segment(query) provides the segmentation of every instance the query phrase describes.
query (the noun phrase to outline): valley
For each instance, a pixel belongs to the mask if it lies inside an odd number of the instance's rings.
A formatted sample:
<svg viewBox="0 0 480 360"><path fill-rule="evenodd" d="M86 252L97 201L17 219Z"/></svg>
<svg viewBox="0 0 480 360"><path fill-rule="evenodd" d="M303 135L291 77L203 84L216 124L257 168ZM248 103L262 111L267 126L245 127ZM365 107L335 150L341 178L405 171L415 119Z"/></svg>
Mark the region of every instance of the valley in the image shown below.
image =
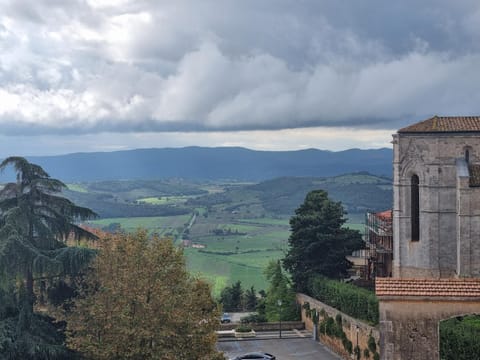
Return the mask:
<svg viewBox="0 0 480 360"><path fill-rule="evenodd" d="M80 205L90 207L99 214L100 218L89 222L90 226L98 227L108 231L133 231L141 227L162 237L171 237L178 246L183 246L189 271L209 281L216 297L224 287L236 281L241 281L244 288L266 289L267 283L262 271L270 260L282 258L287 246L289 234L289 220L308 192L314 189L326 189L333 199L342 202L348 212L348 226L363 231L363 218L365 210L383 210L391 207L391 179L361 172L333 177L283 177L260 182L210 181L199 181L180 179L156 180L135 180L71 183L64 194Z"/></svg>

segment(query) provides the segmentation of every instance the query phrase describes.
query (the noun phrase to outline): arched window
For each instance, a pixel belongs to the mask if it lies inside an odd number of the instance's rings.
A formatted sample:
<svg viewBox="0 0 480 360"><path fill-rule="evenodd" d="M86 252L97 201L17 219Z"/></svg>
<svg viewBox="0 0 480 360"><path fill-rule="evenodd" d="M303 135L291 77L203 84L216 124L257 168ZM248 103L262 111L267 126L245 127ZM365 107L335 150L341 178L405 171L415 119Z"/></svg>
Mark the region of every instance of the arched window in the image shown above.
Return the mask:
<svg viewBox="0 0 480 360"><path fill-rule="evenodd" d="M416 174L411 177L411 241L419 241L420 218L419 199L419 178Z"/></svg>
<svg viewBox="0 0 480 360"><path fill-rule="evenodd" d="M470 152L468 148L465 150L465 160L468 165L470 157Z"/></svg>

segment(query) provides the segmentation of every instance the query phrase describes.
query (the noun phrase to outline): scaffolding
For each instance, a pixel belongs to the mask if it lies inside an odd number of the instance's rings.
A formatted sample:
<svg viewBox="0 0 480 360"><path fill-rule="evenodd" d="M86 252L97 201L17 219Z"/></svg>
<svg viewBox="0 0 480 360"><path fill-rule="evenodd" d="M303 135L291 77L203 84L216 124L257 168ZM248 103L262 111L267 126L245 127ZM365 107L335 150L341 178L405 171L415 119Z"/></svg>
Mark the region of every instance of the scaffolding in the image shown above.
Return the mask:
<svg viewBox="0 0 480 360"><path fill-rule="evenodd" d="M366 243L365 260L365 278L368 280L373 280L377 277L392 277L393 246L392 213L392 210L391 210L380 212L367 212L365 218L365 234L364 239Z"/></svg>

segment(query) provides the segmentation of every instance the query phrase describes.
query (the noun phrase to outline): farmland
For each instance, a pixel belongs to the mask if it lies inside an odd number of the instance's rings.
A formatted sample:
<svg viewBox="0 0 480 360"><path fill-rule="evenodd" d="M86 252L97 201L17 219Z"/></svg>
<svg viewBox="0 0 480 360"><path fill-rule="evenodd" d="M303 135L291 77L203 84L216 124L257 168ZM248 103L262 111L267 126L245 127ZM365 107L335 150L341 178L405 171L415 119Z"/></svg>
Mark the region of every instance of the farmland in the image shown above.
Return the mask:
<svg viewBox="0 0 480 360"><path fill-rule="evenodd" d="M349 212L349 227L363 231L362 223L365 209L383 210L391 206L391 180L362 173L333 178L283 178L270 180L262 183L216 182L189 182L176 179L152 181L115 181L92 183L69 184L66 195L98 212L101 218L89 224L111 231L133 231L141 227L159 235L173 238L177 245L185 247L186 262L191 273L207 280L212 284L214 293L218 295L223 287L235 281L241 281L244 288L252 286L259 290L267 287L263 271L269 261L282 258L286 249L289 232L289 219L303 200L308 191L320 188L326 189L335 200L341 200Z"/></svg>

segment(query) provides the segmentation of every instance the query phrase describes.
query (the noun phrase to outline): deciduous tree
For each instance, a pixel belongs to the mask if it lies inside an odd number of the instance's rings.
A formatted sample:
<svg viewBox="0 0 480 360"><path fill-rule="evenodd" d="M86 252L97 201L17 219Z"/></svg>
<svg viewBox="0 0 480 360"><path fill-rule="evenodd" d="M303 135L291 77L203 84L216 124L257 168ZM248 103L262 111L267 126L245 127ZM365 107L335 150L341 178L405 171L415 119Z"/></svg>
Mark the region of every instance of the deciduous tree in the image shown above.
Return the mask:
<svg viewBox="0 0 480 360"><path fill-rule="evenodd" d="M187 272L182 251L174 246L170 240L163 240L157 237L150 239L145 231L140 231L134 234L121 234L111 235L99 241L100 251L93 264L93 268L86 281L87 286L82 296L75 301L74 309L68 320L69 345L92 359L209 359L224 359L215 349L215 330L218 324L219 315L216 304L210 294L210 287L204 282L191 277Z"/></svg>

